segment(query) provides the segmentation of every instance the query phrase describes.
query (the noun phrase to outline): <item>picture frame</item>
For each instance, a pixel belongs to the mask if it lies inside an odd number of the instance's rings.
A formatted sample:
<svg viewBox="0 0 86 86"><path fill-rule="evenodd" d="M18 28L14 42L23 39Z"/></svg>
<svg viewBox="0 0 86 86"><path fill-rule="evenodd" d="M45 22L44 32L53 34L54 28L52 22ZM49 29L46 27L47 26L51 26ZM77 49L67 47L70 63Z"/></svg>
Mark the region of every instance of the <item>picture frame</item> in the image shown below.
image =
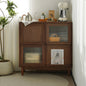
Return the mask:
<svg viewBox="0 0 86 86"><path fill-rule="evenodd" d="M64 49L51 49L51 64L57 64L58 65L59 64L64 65Z"/></svg>
<svg viewBox="0 0 86 86"><path fill-rule="evenodd" d="M49 19L55 19L55 10L49 10Z"/></svg>

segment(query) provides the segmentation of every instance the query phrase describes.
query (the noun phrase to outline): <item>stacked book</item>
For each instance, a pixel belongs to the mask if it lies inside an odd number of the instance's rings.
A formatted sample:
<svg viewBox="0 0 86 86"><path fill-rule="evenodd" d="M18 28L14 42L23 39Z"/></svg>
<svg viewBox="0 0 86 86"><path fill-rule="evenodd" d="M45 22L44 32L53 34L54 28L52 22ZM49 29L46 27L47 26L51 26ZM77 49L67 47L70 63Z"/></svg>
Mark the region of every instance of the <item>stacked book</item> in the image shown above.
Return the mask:
<svg viewBox="0 0 86 86"><path fill-rule="evenodd" d="M25 56L25 63L40 63L40 53L25 53L24 58Z"/></svg>

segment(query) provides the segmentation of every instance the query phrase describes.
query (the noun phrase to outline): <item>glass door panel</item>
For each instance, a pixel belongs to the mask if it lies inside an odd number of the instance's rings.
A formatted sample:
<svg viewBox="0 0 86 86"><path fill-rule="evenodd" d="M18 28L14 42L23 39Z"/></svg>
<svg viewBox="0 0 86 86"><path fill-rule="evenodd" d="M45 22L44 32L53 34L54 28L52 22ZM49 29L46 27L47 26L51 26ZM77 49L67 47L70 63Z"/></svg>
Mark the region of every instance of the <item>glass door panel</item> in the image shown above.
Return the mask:
<svg viewBox="0 0 86 86"><path fill-rule="evenodd" d="M68 26L49 26L49 42L68 42Z"/></svg>
<svg viewBox="0 0 86 86"><path fill-rule="evenodd" d="M24 57L23 55L24 59L24 63L42 63L42 48L40 47L28 47L23 49L24 53L23 52Z"/></svg>

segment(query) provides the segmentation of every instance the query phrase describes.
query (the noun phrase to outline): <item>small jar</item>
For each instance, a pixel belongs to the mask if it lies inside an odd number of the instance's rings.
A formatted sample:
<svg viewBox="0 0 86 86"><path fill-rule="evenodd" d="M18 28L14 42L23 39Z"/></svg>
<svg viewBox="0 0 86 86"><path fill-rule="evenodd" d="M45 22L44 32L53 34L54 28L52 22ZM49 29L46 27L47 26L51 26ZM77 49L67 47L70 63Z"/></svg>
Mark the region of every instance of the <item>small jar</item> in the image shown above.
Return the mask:
<svg viewBox="0 0 86 86"><path fill-rule="evenodd" d="M45 19L45 14L43 13L42 12L41 19Z"/></svg>

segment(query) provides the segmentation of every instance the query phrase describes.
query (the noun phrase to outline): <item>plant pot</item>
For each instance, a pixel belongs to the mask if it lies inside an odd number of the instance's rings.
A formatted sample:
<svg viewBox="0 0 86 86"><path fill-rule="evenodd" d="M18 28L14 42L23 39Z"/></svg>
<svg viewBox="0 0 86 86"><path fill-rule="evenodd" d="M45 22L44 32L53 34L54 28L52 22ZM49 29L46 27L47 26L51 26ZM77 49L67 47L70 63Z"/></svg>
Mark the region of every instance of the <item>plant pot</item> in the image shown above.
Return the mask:
<svg viewBox="0 0 86 86"><path fill-rule="evenodd" d="M3 60L5 61L0 61L0 75L7 75L13 73L13 68L12 63L8 60Z"/></svg>

